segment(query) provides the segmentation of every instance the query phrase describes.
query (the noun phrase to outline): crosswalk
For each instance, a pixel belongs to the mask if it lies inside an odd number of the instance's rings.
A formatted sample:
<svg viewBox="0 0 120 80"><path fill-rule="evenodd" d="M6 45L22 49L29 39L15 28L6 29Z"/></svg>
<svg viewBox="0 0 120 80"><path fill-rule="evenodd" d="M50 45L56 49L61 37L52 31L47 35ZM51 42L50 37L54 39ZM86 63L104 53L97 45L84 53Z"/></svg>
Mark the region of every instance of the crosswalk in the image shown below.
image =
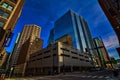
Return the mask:
<svg viewBox="0 0 120 80"><path fill-rule="evenodd" d="M104 76L92 75L81 75L83 76L77 75L65 75L63 76L69 77L70 76L75 77L88 78L94 78L103 79L101 78L106 79L112 79L112 77L108 76Z"/></svg>

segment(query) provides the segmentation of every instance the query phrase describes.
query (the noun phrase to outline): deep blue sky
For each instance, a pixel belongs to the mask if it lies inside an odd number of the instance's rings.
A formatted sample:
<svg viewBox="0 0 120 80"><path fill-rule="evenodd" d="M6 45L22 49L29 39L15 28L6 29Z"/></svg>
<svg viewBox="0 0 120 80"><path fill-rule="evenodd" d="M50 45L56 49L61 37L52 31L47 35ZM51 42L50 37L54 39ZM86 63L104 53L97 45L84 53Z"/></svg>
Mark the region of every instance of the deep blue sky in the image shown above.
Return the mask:
<svg viewBox="0 0 120 80"><path fill-rule="evenodd" d="M35 24L42 27L41 35L40 38L44 39L44 46L45 48L47 44L47 40L49 35L50 30L54 27L54 22L61 16L70 9L71 9L75 12L84 17L87 22L88 22L90 29L93 38L99 36L101 36L109 53L110 56L114 56L115 58L119 58L117 52L115 50L116 47L118 47L118 41L116 36L109 22L101 8L98 3L98 0L26 0L25 5L24 5L22 13L18 21L14 30L14 34L13 38L12 43L7 49L7 51L11 52L12 50L13 45L18 32L21 32L25 24Z"/></svg>

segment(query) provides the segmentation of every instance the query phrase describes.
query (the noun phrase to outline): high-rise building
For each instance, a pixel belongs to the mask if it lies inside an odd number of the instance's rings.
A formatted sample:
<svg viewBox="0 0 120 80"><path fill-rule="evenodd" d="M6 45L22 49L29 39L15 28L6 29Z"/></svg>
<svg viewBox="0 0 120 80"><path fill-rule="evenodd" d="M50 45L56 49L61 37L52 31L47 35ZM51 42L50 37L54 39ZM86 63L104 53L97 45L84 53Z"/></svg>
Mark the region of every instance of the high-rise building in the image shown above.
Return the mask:
<svg viewBox="0 0 120 80"><path fill-rule="evenodd" d="M94 47L92 37L87 23L84 18L73 12L73 11L70 10L66 13L56 21L54 25L54 29L52 29L51 33L50 31L50 36L48 40L49 43L56 41L57 39L67 34L71 36L72 40L73 47L81 51L82 52L86 52L85 49L88 48L90 49ZM51 36L52 35L54 36Z"/></svg>
<svg viewBox="0 0 120 80"><path fill-rule="evenodd" d="M96 49L95 47L96 51L97 49L98 54L97 55L99 56L99 60L101 64L102 68L103 67L111 68L111 64L106 63L110 61L110 59L108 53L104 45L103 41L99 38L98 37L93 39L95 44Z"/></svg>
<svg viewBox="0 0 120 80"><path fill-rule="evenodd" d="M0 53L4 48L4 47L8 46L10 42L12 34L12 32L18 19L20 16L24 2L26 0L0 0Z"/></svg>
<svg viewBox="0 0 120 80"><path fill-rule="evenodd" d="M101 7L106 15L112 26L117 35L119 42L120 44L120 0L98 0Z"/></svg>
<svg viewBox="0 0 120 80"><path fill-rule="evenodd" d="M12 66L14 66L17 62L18 57L20 52L20 50L23 44L32 36L31 40L35 40L35 38L39 38L40 36L41 28L39 26L35 25L25 25L23 30L21 34L17 44L16 49L13 54L15 55L13 55L14 57L12 61L14 62L12 62Z"/></svg>
<svg viewBox="0 0 120 80"><path fill-rule="evenodd" d="M41 50L43 47L43 40L38 38L35 38L33 41L33 36L31 36L22 46L20 50L20 52L18 58L17 63L15 67L14 74L17 75L18 74L18 70L20 70L19 73L19 75L24 76L25 75L26 67L28 63L30 55L31 54L32 54L37 51Z"/></svg>
<svg viewBox="0 0 120 80"><path fill-rule="evenodd" d="M55 42L54 39L54 30L53 28L50 32L50 34L48 40L48 44L53 44Z"/></svg>

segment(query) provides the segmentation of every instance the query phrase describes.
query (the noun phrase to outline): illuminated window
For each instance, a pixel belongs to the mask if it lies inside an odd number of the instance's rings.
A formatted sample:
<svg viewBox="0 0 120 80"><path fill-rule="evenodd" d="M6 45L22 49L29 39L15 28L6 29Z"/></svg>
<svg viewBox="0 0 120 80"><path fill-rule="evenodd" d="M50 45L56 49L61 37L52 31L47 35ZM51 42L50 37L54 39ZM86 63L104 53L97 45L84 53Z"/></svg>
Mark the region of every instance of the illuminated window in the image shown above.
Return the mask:
<svg viewBox="0 0 120 80"><path fill-rule="evenodd" d="M4 23L5 22L0 22L0 27L3 27Z"/></svg>
<svg viewBox="0 0 120 80"><path fill-rule="evenodd" d="M13 10L13 7L12 6L8 6L8 8L7 9L11 11Z"/></svg>
<svg viewBox="0 0 120 80"><path fill-rule="evenodd" d="M13 7L6 3L4 3L3 2L2 7L7 9L11 11L13 10Z"/></svg>
<svg viewBox="0 0 120 80"><path fill-rule="evenodd" d="M2 6L3 8L7 8L8 6L8 4L7 3L3 3Z"/></svg>

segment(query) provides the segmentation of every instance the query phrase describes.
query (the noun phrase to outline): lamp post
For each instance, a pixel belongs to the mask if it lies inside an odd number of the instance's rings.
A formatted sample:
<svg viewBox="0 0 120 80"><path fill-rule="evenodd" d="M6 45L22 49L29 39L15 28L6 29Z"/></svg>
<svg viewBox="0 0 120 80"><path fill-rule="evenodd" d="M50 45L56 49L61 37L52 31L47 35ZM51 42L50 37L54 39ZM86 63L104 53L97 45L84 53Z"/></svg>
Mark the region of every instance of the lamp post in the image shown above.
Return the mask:
<svg viewBox="0 0 120 80"><path fill-rule="evenodd" d="M13 69L13 67L11 67L9 75L9 79L11 77Z"/></svg>
<svg viewBox="0 0 120 80"><path fill-rule="evenodd" d="M54 51L52 49L52 62L53 60L52 69L52 75L54 75Z"/></svg>
<svg viewBox="0 0 120 80"><path fill-rule="evenodd" d="M51 63L52 63L51 68L51 75L54 75L54 52L51 44L51 60L52 58Z"/></svg>
<svg viewBox="0 0 120 80"><path fill-rule="evenodd" d="M64 57L64 49L63 51L63 73L65 76L65 68Z"/></svg>

